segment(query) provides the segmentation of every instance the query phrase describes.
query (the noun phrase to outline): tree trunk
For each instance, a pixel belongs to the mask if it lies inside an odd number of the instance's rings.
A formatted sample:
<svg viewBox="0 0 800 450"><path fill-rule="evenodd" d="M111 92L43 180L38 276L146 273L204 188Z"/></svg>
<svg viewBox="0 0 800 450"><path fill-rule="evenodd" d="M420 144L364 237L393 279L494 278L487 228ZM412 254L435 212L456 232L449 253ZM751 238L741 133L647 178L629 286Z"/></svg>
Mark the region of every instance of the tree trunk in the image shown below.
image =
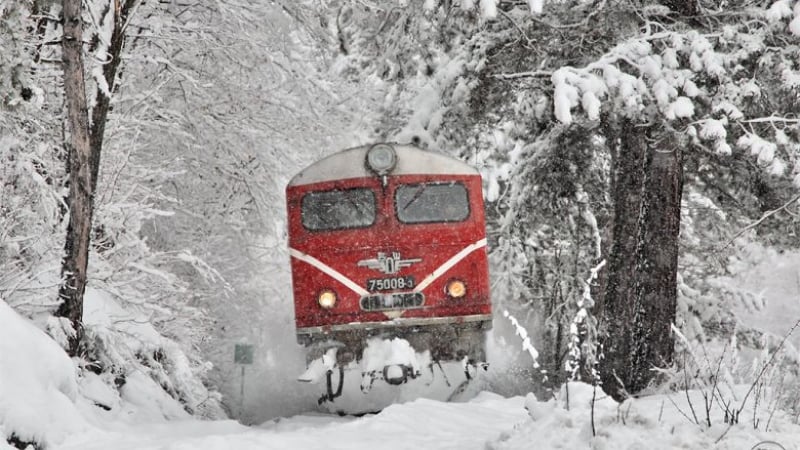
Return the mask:
<svg viewBox="0 0 800 450"><path fill-rule="evenodd" d="M109 61L103 68L103 74L110 93L114 92L115 82L121 59L120 55L124 44L125 28L130 14L139 0L124 0L115 3L116 7L114 14L114 25L107 54ZM105 128L108 114L110 110L110 95L106 95L98 88L96 95L96 104L92 111L91 148L91 156L90 160L92 176L92 192L96 192L99 173L101 152L103 144Z"/></svg>
<svg viewBox="0 0 800 450"><path fill-rule="evenodd" d="M654 367L671 365L674 347L671 326L675 319L677 300L677 265L680 222L680 208L683 180L681 147L675 144L674 148L652 147L647 143L654 135L652 127L637 127L624 119L622 125L614 128L619 130L619 140L612 147L614 216L612 222L612 241L608 259L607 285L600 310L604 333L602 342L604 358L600 365L601 378L605 392L619 401L646 388L655 377Z"/></svg>
<svg viewBox="0 0 800 450"><path fill-rule="evenodd" d="M104 92L98 87L96 95L96 104L91 113L91 128L89 124L89 111L85 94L84 65L82 56L83 46L83 26L81 18L81 0L63 0L64 27L63 52L65 80L65 94L67 105L67 123L70 139L65 144L69 155L67 167L70 178L70 191L66 202L70 207L70 216L65 243L65 255L62 265L62 285L59 291L60 305L56 314L70 320L76 333L70 340L68 350L71 355L77 355L83 331L81 324L91 232L94 196L99 178L100 159L107 117L111 109L110 94L114 91L116 78L120 65L126 25L131 13L140 0L121 0L113 3L113 15L114 25L106 57L109 61L102 69L109 93Z"/></svg>
<svg viewBox="0 0 800 450"><path fill-rule="evenodd" d="M612 155L612 173L611 190L614 210L611 225L611 243L608 259L605 291L597 305L603 337L601 342L604 358L600 365L601 380L605 391L617 400L624 397L626 375L629 368L629 356L631 345L628 335L634 316L631 300L633 296L636 262L636 252L644 179L645 151L647 147L644 129L636 127L634 123L626 119L621 119L620 123L612 122L605 129Z"/></svg>
<svg viewBox="0 0 800 450"><path fill-rule="evenodd" d="M65 242L65 253L62 263L62 279L59 291L59 298L61 302L55 314L70 320L74 333L69 338L67 351L72 356L78 355L83 334L82 317L89 249L93 197L90 164L90 138L87 102L85 92L84 69L82 54L82 44L83 26L81 16L81 0L63 0L64 31L62 40L65 96L67 117L68 138L65 144L68 154L68 166L70 187L67 201L69 208L69 220Z"/></svg>
<svg viewBox="0 0 800 450"><path fill-rule="evenodd" d="M694 16L698 15L698 0L661 0L660 3L669 7L673 11L684 17L690 16Z"/></svg>
<svg viewBox="0 0 800 450"><path fill-rule="evenodd" d="M673 360L674 345L671 327L675 320L677 304L677 276L681 204L683 181L682 148L680 144L647 150L647 175L645 184L637 251L636 284L634 290L634 317L632 328L634 348L630 355L632 359L629 392L640 392L658 375L652 368L669 366ZM675 138L668 134L663 143Z"/></svg>

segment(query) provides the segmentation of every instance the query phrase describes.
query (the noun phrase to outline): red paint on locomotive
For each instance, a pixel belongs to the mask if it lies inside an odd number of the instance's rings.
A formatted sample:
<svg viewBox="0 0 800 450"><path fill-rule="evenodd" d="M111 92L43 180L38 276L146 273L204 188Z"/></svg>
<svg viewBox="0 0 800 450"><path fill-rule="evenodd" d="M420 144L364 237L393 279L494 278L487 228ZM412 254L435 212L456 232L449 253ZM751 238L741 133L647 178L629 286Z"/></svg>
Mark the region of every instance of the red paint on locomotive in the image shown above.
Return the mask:
<svg viewBox="0 0 800 450"><path fill-rule="evenodd" d="M369 147L360 147L335 154L310 166L291 180L286 192L296 326L299 342L310 345L328 337L341 340L347 331L359 331L359 339L375 334L407 336L411 333L442 333L431 327L469 324L482 333L491 326L491 319L484 211L480 175L476 170L457 160L410 146L392 144L397 161L393 170L381 175L369 172L365 160ZM354 217L352 227L340 227L328 221L325 214L340 215L349 210ZM466 289L463 297L455 298L447 293L447 283L459 280ZM333 291L336 297L334 307L324 308L319 303L320 294L327 290ZM440 218L447 221L428 220L426 214ZM447 204L432 204L436 199L445 200Z"/></svg>

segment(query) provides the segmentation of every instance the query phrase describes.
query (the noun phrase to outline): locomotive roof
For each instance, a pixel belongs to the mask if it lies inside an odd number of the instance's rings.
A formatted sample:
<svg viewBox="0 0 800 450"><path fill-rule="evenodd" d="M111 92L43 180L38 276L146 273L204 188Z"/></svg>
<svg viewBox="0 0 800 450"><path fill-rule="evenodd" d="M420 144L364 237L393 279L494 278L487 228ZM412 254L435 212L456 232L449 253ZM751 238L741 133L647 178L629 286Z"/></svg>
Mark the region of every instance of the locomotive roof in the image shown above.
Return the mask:
<svg viewBox="0 0 800 450"><path fill-rule="evenodd" d="M308 166L292 178L288 185L293 186L343 179L376 176L366 166L365 160L367 151L375 144L370 144L337 152ZM389 144L395 149L397 156L397 164L389 175L416 175L420 174L431 175L443 174L458 175L475 175L479 173L475 168L459 160L443 154L420 149L412 145L396 144Z"/></svg>

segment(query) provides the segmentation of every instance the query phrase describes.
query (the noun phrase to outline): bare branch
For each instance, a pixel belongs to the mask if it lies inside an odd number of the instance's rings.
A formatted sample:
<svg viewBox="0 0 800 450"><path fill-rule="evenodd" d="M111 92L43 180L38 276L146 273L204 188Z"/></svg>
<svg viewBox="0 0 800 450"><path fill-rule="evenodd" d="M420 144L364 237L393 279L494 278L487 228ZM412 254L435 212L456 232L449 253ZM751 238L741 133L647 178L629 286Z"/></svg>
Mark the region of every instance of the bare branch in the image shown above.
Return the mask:
<svg viewBox="0 0 800 450"><path fill-rule="evenodd" d="M552 76L553 72L549 71L538 70L534 71L511 73L505 73L493 74L492 77L500 79L512 79L530 77L548 77Z"/></svg>
<svg viewBox="0 0 800 450"><path fill-rule="evenodd" d="M766 371L767 368L771 365L789 337L790 337L798 326L800 326L800 320L798 320L792 327L789 332L784 335L780 343L772 354L769 360L765 363L760 372L750 387L742 401L742 402L737 412L737 416L742 411L746 403L747 399L752 392L754 388L761 378Z"/></svg>
<svg viewBox="0 0 800 450"><path fill-rule="evenodd" d="M769 211L768 211L761 216L762 217L750 224L738 232L720 248L720 250L724 249L730 245L739 237L748 231L755 228L768 218L777 213L785 209L793 203L797 202L800 198L800 194L798 194L779 208Z"/></svg>
<svg viewBox="0 0 800 450"><path fill-rule="evenodd" d="M796 119L776 116L770 116L764 117L738 121L744 123L771 123L775 122L786 123L800 123L800 119Z"/></svg>

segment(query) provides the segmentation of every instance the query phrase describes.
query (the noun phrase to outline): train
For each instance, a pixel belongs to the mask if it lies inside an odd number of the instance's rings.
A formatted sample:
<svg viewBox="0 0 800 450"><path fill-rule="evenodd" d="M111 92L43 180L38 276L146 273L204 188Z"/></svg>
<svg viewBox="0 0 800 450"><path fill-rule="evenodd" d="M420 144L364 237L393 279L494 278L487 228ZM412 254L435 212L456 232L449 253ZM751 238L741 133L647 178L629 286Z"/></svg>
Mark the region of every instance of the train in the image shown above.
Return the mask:
<svg viewBox="0 0 800 450"><path fill-rule="evenodd" d="M482 180L479 171L460 160L410 144L378 143L343 150L315 162L294 175L286 187L288 235L297 342L305 348L308 363L336 354L327 364L328 391L321 401L341 396L341 383L346 365L360 361L370 338L405 339L416 352L429 352L432 362L459 361L474 365L486 362L486 336L492 325L492 316ZM401 384L419 374L407 365L385 366L377 376L390 384ZM331 388L331 373L337 367L340 373L338 393Z"/></svg>

